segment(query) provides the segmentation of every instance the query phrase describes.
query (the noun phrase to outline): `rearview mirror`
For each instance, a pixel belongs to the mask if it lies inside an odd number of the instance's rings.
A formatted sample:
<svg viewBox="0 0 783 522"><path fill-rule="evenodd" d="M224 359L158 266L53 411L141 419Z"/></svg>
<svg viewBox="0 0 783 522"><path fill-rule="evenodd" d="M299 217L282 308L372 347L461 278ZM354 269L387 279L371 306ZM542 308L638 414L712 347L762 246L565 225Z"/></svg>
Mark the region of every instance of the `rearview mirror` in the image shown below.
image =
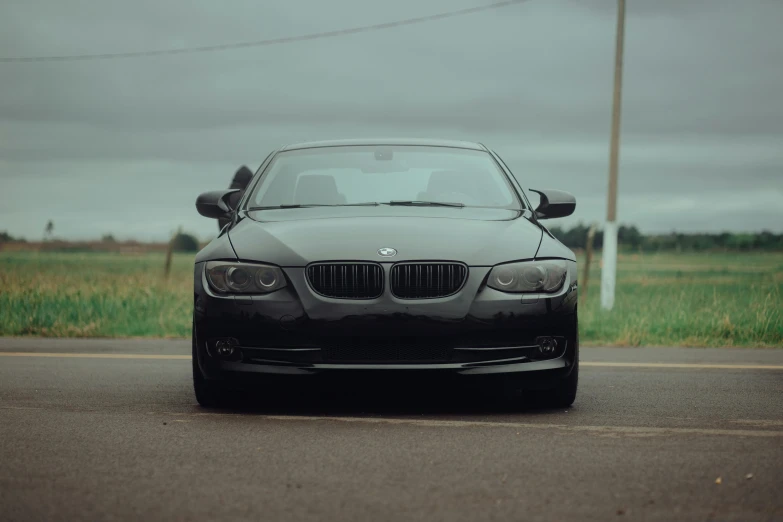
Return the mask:
<svg viewBox="0 0 783 522"><path fill-rule="evenodd" d="M540 194L540 201L538 206L535 210L535 214L538 219L548 219L564 217L568 216L574 213L576 205L575 197L572 194L562 191L551 189L542 190L530 189L533 192Z"/></svg>
<svg viewBox="0 0 783 522"><path fill-rule="evenodd" d="M229 189L216 191L206 192L199 195L196 201L196 207L200 215L210 218L217 219L223 218L230 214L233 210L231 203L231 196L241 191L238 189Z"/></svg>

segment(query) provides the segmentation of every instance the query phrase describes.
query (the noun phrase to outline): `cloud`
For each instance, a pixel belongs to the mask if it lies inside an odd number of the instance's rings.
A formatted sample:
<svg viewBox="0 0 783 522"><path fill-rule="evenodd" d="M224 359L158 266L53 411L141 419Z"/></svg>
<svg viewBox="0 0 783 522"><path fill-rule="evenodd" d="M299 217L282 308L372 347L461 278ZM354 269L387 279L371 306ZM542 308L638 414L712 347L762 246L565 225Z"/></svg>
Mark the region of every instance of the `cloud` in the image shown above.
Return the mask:
<svg viewBox="0 0 783 522"><path fill-rule="evenodd" d="M555 186L573 191L580 199L578 219L600 219L604 212L611 102L615 16L615 0L532 0L515 6L465 17L367 34L265 48L143 59L62 63L1 64L4 96L0 97L0 229L34 236L42 226L38 203L45 201L61 233L75 237L98 233L86 223L110 223L100 200L113 192L124 195L112 202L114 234L160 239L180 223L207 234L217 227L195 214L190 198L200 190L224 186L239 163L256 167L271 149L288 142L330 138L401 135L477 140L496 148L526 186ZM779 30L783 4L774 0L628 2L620 184L620 217L649 231L696 226L709 230L783 228L783 210L759 202L759 194L779 195L783 185L783 104L783 34ZM238 1L226 6L204 1L63 3L43 0L5 5L0 23L0 47L4 56L119 52L266 39L382 22L478 5L476 0L376 3L354 0ZM167 203L170 207L131 218L134 209ZM665 200L691 203L661 213L659 204ZM169 198L149 191L173 190ZM736 203L726 207L726 194L732 194Z"/></svg>

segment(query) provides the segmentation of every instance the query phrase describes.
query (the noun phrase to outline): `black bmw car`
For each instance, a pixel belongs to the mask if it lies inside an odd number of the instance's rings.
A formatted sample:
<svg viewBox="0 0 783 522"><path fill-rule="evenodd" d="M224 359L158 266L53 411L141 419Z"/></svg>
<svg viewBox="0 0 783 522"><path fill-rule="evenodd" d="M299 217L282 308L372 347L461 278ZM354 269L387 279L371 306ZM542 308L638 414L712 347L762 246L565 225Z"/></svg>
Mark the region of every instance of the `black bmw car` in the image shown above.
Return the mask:
<svg viewBox="0 0 783 522"><path fill-rule="evenodd" d="M576 202L570 194L554 190L536 190L541 202L533 209L521 186L498 155L479 143L406 139L333 141L288 145L271 153L244 187L201 194L195 202L200 215L224 221L218 236L196 256L194 276L193 371L196 398L202 406L224 405L240 374L312 375L333 372L400 372L423 372L497 378L510 390L535 389L539 399L552 406L569 406L576 398L578 375L577 265L574 253L554 238L540 220L572 215Z"/></svg>

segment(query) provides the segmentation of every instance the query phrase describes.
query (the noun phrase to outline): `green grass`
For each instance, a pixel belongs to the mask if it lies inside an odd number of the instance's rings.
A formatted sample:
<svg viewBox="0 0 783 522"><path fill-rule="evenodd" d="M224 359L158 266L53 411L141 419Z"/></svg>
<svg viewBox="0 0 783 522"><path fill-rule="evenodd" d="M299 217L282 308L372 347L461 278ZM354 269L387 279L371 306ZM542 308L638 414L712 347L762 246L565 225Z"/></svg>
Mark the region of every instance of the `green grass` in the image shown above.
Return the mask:
<svg viewBox="0 0 783 522"><path fill-rule="evenodd" d="M710 254L676 254L622 255L619 262L617 294L614 311L608 312L599 309L600 257L593 262L586 301L580 305L580 329L582 342L590 344L720 346L783 346L783 253ZM160 254L135 254L0 252L0 335L13 336L25 335L83 337L188 337L190 330L192 299L192 255L175 255L169 280L163 278L164 257ZM580 281L580 291L584 293L584 281Z"/></svg>
<svg viewBox="0 0 783 522"><path fill-rule="evenodd" d="M120 337L147 336L182 337L190 333L192 307L193 257L188 255L174 255L169 280L163 278L164 255L158 254L130 255L94 253L62 253L0 252L0 335L25 335L83 337Z"/></svg>
<svg viewBox="0 0 783 522"><path fill-rule="evenodd" d="M611 313L600 309L600 258L592 267L586 303L580 309L580 332L585 341L596 344L693 346L783 346L783 253L737 253L723 254L694 254L622 255L618 267L618 279L615 306Z"/></svg>

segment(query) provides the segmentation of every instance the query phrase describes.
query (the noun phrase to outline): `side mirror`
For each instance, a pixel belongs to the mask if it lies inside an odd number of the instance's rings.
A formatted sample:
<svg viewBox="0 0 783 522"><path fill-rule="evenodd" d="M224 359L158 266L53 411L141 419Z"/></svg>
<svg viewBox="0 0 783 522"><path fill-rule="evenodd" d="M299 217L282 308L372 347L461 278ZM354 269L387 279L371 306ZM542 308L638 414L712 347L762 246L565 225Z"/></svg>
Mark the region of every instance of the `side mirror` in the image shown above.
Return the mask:
<svg viewBox="0 0 783 522"><path fill-rule="evenodd" d="M236 193L240 192L239 188L226 190L213 191L200 194L196 201L196 207L199 214L206 217L216 219L224 218L230 214L234 209L232 207L231 196Z"/></svg>
<svg viewBox="0 0 783 522"><path fill-rule="evenodd" d="M540 202L538 206L535 210L535 214L538 219L548 219L564 217L568 216L574 213L576 206L576 202L575 198L572 194L562 191L551 189L541 190L529 189L533 192L540 194Z"/></svg>

